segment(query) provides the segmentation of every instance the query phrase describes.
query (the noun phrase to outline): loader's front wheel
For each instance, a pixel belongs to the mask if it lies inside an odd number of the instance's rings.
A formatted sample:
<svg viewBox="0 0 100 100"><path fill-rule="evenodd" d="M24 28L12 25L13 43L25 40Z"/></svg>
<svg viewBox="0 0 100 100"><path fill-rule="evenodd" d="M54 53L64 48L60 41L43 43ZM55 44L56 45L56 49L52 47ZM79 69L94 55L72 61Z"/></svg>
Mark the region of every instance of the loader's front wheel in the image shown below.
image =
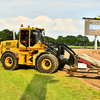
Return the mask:
<svg viewBox="0 0 100 100"><path fill-rule="evenodd" d="M54 55L50 54L42 54L44 55L40 56L37 62L37 66L38 70L42 73L52 73L57 70L58 66L58 60Z"/></svg>
<svg viewBox="0 0 100 100"><path fill-rule="evenodd" d="M17 68L17 61L14 55L10 53L5 53L3 56L1 61L4 68L8 70L12 70Z"/></svg>

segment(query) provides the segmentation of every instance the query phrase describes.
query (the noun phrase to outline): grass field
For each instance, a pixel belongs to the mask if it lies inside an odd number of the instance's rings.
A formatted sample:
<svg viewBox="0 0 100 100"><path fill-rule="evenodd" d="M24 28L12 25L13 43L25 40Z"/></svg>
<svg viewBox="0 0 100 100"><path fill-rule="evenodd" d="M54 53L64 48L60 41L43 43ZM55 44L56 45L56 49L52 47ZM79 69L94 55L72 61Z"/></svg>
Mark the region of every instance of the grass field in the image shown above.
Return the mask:
<svg viewBox="0 0 100 100"><path fill-rule="evenodd" d="M84 49L94 49L94 46L73 46L69 45L70 48L77 48L75 49L79 48L77 49L81 48L80 49L86 48ZM96 47L100 49L100 46Z"/></svg>
<svg viewBox="0 0 100 100"><path fill-rule="evenodd" d="M1 64L0 62L0 100L100 100L100 91L87 86L82 82L76 78L74 77L69 77L64 74L62 74L59 72L58 72L51 74L46 74L40 73L37 71L33 69L20 69L12 71L6 70L5 71Z"/></svg>

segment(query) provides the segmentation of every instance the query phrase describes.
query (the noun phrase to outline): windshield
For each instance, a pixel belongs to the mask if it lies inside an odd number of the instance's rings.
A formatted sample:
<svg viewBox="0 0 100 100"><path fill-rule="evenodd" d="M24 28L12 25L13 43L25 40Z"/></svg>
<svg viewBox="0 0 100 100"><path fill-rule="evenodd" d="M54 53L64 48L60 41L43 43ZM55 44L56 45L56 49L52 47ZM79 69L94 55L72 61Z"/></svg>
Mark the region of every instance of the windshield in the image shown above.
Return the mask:
<svg viewBox="0 0 100 100"><path fill-rule="evenodd" d="M41 43L43 40L42 31L38 29L39 30L32 30L31 33L31 39L29 40L35 41L37 43L40 39Z"/></svg>

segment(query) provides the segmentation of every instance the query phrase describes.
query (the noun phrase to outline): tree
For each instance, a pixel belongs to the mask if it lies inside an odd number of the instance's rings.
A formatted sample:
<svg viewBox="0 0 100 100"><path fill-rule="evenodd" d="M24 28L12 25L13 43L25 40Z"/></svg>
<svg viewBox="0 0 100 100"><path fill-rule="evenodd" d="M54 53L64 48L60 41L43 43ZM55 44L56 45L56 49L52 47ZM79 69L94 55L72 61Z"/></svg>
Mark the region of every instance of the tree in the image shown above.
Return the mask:
<svg viewBox="0 0 100 100"><path fill-rule="evenodd" d="M64 39L63 36L60 35L60 37L59 35L56 41L58 43L64 43Z"/></svg>
<svg viewBox="0 0 100 100"><path fill-rule="evenodd" d="M80 47L83 43L84 39L82 35L78 35L77 38L77 43Z"/></svg>
<svg viewBox="0 0 100 100"><path fill-rule="evenodd" d="M64 39L64 43L67 45L75 45L77 41L76 37L74 36L66 36Z"/></svg>
<svg viewBox="0 0 100 100"><path fill-rule="evenodd" d="M5 29L2 31L5 36L6 40L10 40L13 39L13 31L7 30L9 29Z"/></svg>
<svg viewBox="0 0 100 100"><path fill-rule="evenodd" d="M87 36L84 36L83 38L84 40L83 43L85 47L89 42L89 40Z"/></svg>
<svg viewBox="0 0 100 100"><path fill-rule="evenodd" d="M45 36L43 36L43 40L47 42L49 42L55 44L55 39L51 37Z"/></svg>
<svg viewBox="0 0 100 100"><path fill-rule="evenodd" d="M3 38L1 39L0 40L1 41L13 39L13 31L7 30L9 29L5 29L2 31L0 31L0 36Z"/></svg>
<svg viewBox="0 0 100 100"><path fill-rule="evenodd" d="M78 35L77 38L77 44L80 46L86 46L89 42L89 40L87 36Z"/></svg>

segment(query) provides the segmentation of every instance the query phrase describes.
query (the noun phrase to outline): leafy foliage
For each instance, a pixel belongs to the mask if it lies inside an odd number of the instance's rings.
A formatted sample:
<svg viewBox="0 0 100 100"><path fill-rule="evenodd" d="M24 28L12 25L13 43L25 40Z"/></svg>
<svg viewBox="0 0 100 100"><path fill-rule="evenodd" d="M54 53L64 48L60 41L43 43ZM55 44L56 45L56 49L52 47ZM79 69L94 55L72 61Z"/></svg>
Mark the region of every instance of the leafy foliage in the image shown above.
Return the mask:
<svg viewBox="0 0 100 100"><path fill-rule="evenodd" d="M60 35L60 37L59 35L57 39L51 38L53 37L44 36L44 41L47 41L53 44L58 43L63 43L67 45L81 46L94 46L94 41L91 42L91 40L90 42L87 36L77 35L79 36L73 36L67 35L69 36L64 37ZM98 39L97 43L99 47L100 45L100 43Z"/></svg>
<svg viewBox="0 0 100 100"><path fill-rule="evenodd" d="M0 41L8 40L12 40L13 38L13 31L7 30L9 29L5 29L2 31L0 31ZM18 34L15 33L15 34L18 40Z"/></svg>
<svg viewBox="0 0 100 100"><path fill-rule="evenodd" d="M46 36L44 36L43 39L44 41L49 42L55 44L56 42L56 40L54 38Z"/></svg>

